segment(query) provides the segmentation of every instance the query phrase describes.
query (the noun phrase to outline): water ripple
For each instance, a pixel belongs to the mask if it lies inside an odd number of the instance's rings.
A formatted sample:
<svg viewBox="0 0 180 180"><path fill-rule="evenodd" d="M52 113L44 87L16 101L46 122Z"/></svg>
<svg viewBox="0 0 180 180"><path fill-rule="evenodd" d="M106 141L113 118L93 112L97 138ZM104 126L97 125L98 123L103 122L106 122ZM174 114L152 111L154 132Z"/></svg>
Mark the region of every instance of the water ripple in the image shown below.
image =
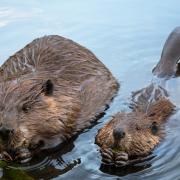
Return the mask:
<svg viewBox="0 0 180 180"><path fill-rule="evenodd" d="M163 0L155 1L157 2L138 0L121 0L123 1L115 0L86 0L68 1L64 0L58 1L48 2L41 0L21 1L13 0L10 2L2 0L0 10L0 26L1 38L0 45L1 49L0 56L0 62L1 64L12 54L34 38L48 34L57 34L69 37L92 50L112 72L117 79L121 84L120 90L117 96L104 116L93 126L69 143L68 147L61 147L58 152L46 154L46 156L37 157L27 164L18 165L14 164L9 167L16 168L29 172L36 179L117 179L169 179L179 179L180 175L179 171L180 161L180 128L179 111L170 118L166 125L166 134L165 138L155 149L146 161L124 169L117 169L108 167L104 167L101 163L101 157L98 151L98 147L93 143L98 130L110 119L113 114L119 111L130 111L128 104L130 100L131 92L145 87L158 79L153 79L152 73L152 69L160 58L162 48L166 38L171 30L176 26L180 19L179 9L180 1L176 0L165 4ZM176 105L178 110L180 106L180 95L179 97L180 78L175 78L165 82L165 87L168 91L172 100Z"/></svg>

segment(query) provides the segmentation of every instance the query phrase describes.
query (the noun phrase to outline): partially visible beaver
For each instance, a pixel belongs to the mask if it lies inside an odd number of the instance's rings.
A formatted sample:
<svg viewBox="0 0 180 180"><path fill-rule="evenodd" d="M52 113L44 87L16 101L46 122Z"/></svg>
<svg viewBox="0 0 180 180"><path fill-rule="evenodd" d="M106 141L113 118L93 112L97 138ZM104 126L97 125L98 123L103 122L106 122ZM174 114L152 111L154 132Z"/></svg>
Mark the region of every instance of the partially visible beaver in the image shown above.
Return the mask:
<svg viewBox="0 0 180 180"><path fill-rule="evenodd" d="M156 66L153 70L153 73L159 77L166 78L172 77L175 76L179 76L180 74L180 66L179 62L180 58L180 27L176 27L170 34L167 39L164 45L161 56L160 60Z"/></svg>
<svg viewBox="0 0 180 180"><path fill-rule="evenodd" d="M56 35L51 35L36 39L12 56L2 65L0 70L1 74L0 79L0 125L1 153L1 158L8 158L12 160L17 159L26 159L31 157L33 153L39 150L53 147L67 140L77 133L90 125L96 118L99 114L103 112L115 94L118 88L118 83L107 68L89 50L70 40Z"/></svg>
<svg viewBox="0 0 180 180"><path fill-rule="evenodd" d="M169 99L166 90L156 83L152 83L152 84L145 88L133 93L131 107L133 110L132 112L128 113L123 112L115 114L111 120L101 129L99 131L96 137L96 142L100 147L102 157L102 161L108 164L113 164L119 166L130 164L134 162L140 158L145 156L151 153L152 151L165 135L164 128L165 120L172 114L175 109L175 107ZM175 76L178 71L179 66L177 66L180 55L180 51L179 47L180 43L180 27L175 28L168 38L164 46L160 61L159 62L153 71L155 75L166 79L170 77Z"/></svg>

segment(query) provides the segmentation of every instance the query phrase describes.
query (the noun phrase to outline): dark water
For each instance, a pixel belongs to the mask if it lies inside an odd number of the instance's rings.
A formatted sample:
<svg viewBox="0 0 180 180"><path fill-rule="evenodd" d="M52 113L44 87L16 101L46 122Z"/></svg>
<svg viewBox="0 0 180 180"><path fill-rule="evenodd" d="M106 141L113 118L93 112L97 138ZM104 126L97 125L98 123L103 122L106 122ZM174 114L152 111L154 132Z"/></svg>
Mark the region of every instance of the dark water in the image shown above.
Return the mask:
<svg viewBox="0 0 180 180"><path fill-rule="evenodd" d="M33 39L37 37L49 34L58 34L70 38L92 50L112 72L121 84L121 88L118 95L114 100L104 117L100 119L96 125L85 131L74 140L62 146L60 150L54 153L48 152L44 155L37 157L30 163L21 165L13 165L9 168L20 168L36 179L48 179L52 178L57 179L105 179L164 179L180 179L180 113L177 113L171 117L166 126L166 138L153 152L151 156L147 161L125 169L112 169L101 166L100 155L98 151L98 147L94 144L94 139L98 129L102 127L104 123L108 121L111 115L119 111L129 111L128 104L131 92L146 86L152 81L153 77L151 71L159 59L164 42L171 30L180 24L180 1L176 0L161 0L155 1L133 0L57 0L50 1L38 0L25 1L19 0L12 0L10 1L0 0L0 60L1 64L11 55ZM166 89L170 92L171 98L178 108L180 105L180 79L176 78L166 82ZM4 171L2 168L0 174L3 175Z"/></svg>

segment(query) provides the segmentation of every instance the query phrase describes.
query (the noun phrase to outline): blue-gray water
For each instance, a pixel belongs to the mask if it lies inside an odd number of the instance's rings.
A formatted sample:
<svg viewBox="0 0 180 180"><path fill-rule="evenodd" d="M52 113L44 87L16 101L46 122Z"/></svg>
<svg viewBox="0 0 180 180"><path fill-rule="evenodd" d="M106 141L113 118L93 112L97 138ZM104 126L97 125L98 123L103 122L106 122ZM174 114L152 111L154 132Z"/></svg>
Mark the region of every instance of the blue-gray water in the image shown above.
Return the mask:
<svg viewBox="0 0 180 180"><path fill-rule="evenodd" d="M55 154L49 153L49 155L40 157L27 164L19 165L19 168L23 169L30 175L37 179L48 179L52 178L57 179L87 179L134 179L165 179L180 179L180 173L179 169L180 165L180 112L171 117L166 126L166 138L153 152L154 158L136 166L128 169L119 169L117 170L102 168L98 148L94 143L95 136L98 130L103 124L109 120L110 116L118 111L128 111L128 103L130 100L131 92L142 88L150 84L153 77L151 71L160 58L161 51L166 38L172 29L180 24L180 1L176 0L160 0L156 1L134 0L55 0L51 1L37 0L23 1L25 0L9 0L11 1L0 0L0 63L2 64L6 59L35 38L49 34L58 34L69 38L85 46L95 53L98 58L109 68L120 83L121 87L118 95L114 100L104 117L100 119L96 125L86 130L73 141L68 144ZM168 81L166 86L174 103L179 107L180 103L179 89L180 79L176 78ZM1 175L4 173L2 169Z"/></svg>

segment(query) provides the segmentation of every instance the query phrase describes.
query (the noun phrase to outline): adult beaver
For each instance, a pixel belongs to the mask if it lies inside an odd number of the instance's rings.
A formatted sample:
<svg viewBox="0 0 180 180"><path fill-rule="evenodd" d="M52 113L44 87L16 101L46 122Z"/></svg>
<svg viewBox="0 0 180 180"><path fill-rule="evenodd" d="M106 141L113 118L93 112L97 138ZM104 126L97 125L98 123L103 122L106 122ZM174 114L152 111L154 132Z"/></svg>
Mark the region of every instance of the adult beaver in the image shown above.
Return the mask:
<svg viewBox="0 0 180 180"><path fill-rule="evenodd" d="M134 93L133 92L131 107L133 111L128 113L123 112L115 114L111 120L101 129L99 131L96 137L96 142L101 148L102 161L109 164L113 164L119 166L130 164L136 161L140 158L150 154L157 144L161 141L165 134L164 129L165 120L173 113L175 107L168 98L168 95L165 89L163 88L156 82ZM166 79L172 76L175 76L178 69L177 63L180 57L180 27L175 28L168 38L164 46L160 61L159 62L153 71L156 76L164 78L158 81L166 81Z"/></svg>
<svg viewBox="0 0 180 180"><path fill-rule="evenodd" d="M107 68L89 50L70 40L56 35L51 35L36 39L12 56L1 66L0 87L0 123L1 121L0 133L2 158L19 159L26 159L32 156L33 153L39 149L44 149L53 147L67 140L77 133L90 125L96 118L99 114L103 112L115 94L118 88L118 83Z"/></svg>

